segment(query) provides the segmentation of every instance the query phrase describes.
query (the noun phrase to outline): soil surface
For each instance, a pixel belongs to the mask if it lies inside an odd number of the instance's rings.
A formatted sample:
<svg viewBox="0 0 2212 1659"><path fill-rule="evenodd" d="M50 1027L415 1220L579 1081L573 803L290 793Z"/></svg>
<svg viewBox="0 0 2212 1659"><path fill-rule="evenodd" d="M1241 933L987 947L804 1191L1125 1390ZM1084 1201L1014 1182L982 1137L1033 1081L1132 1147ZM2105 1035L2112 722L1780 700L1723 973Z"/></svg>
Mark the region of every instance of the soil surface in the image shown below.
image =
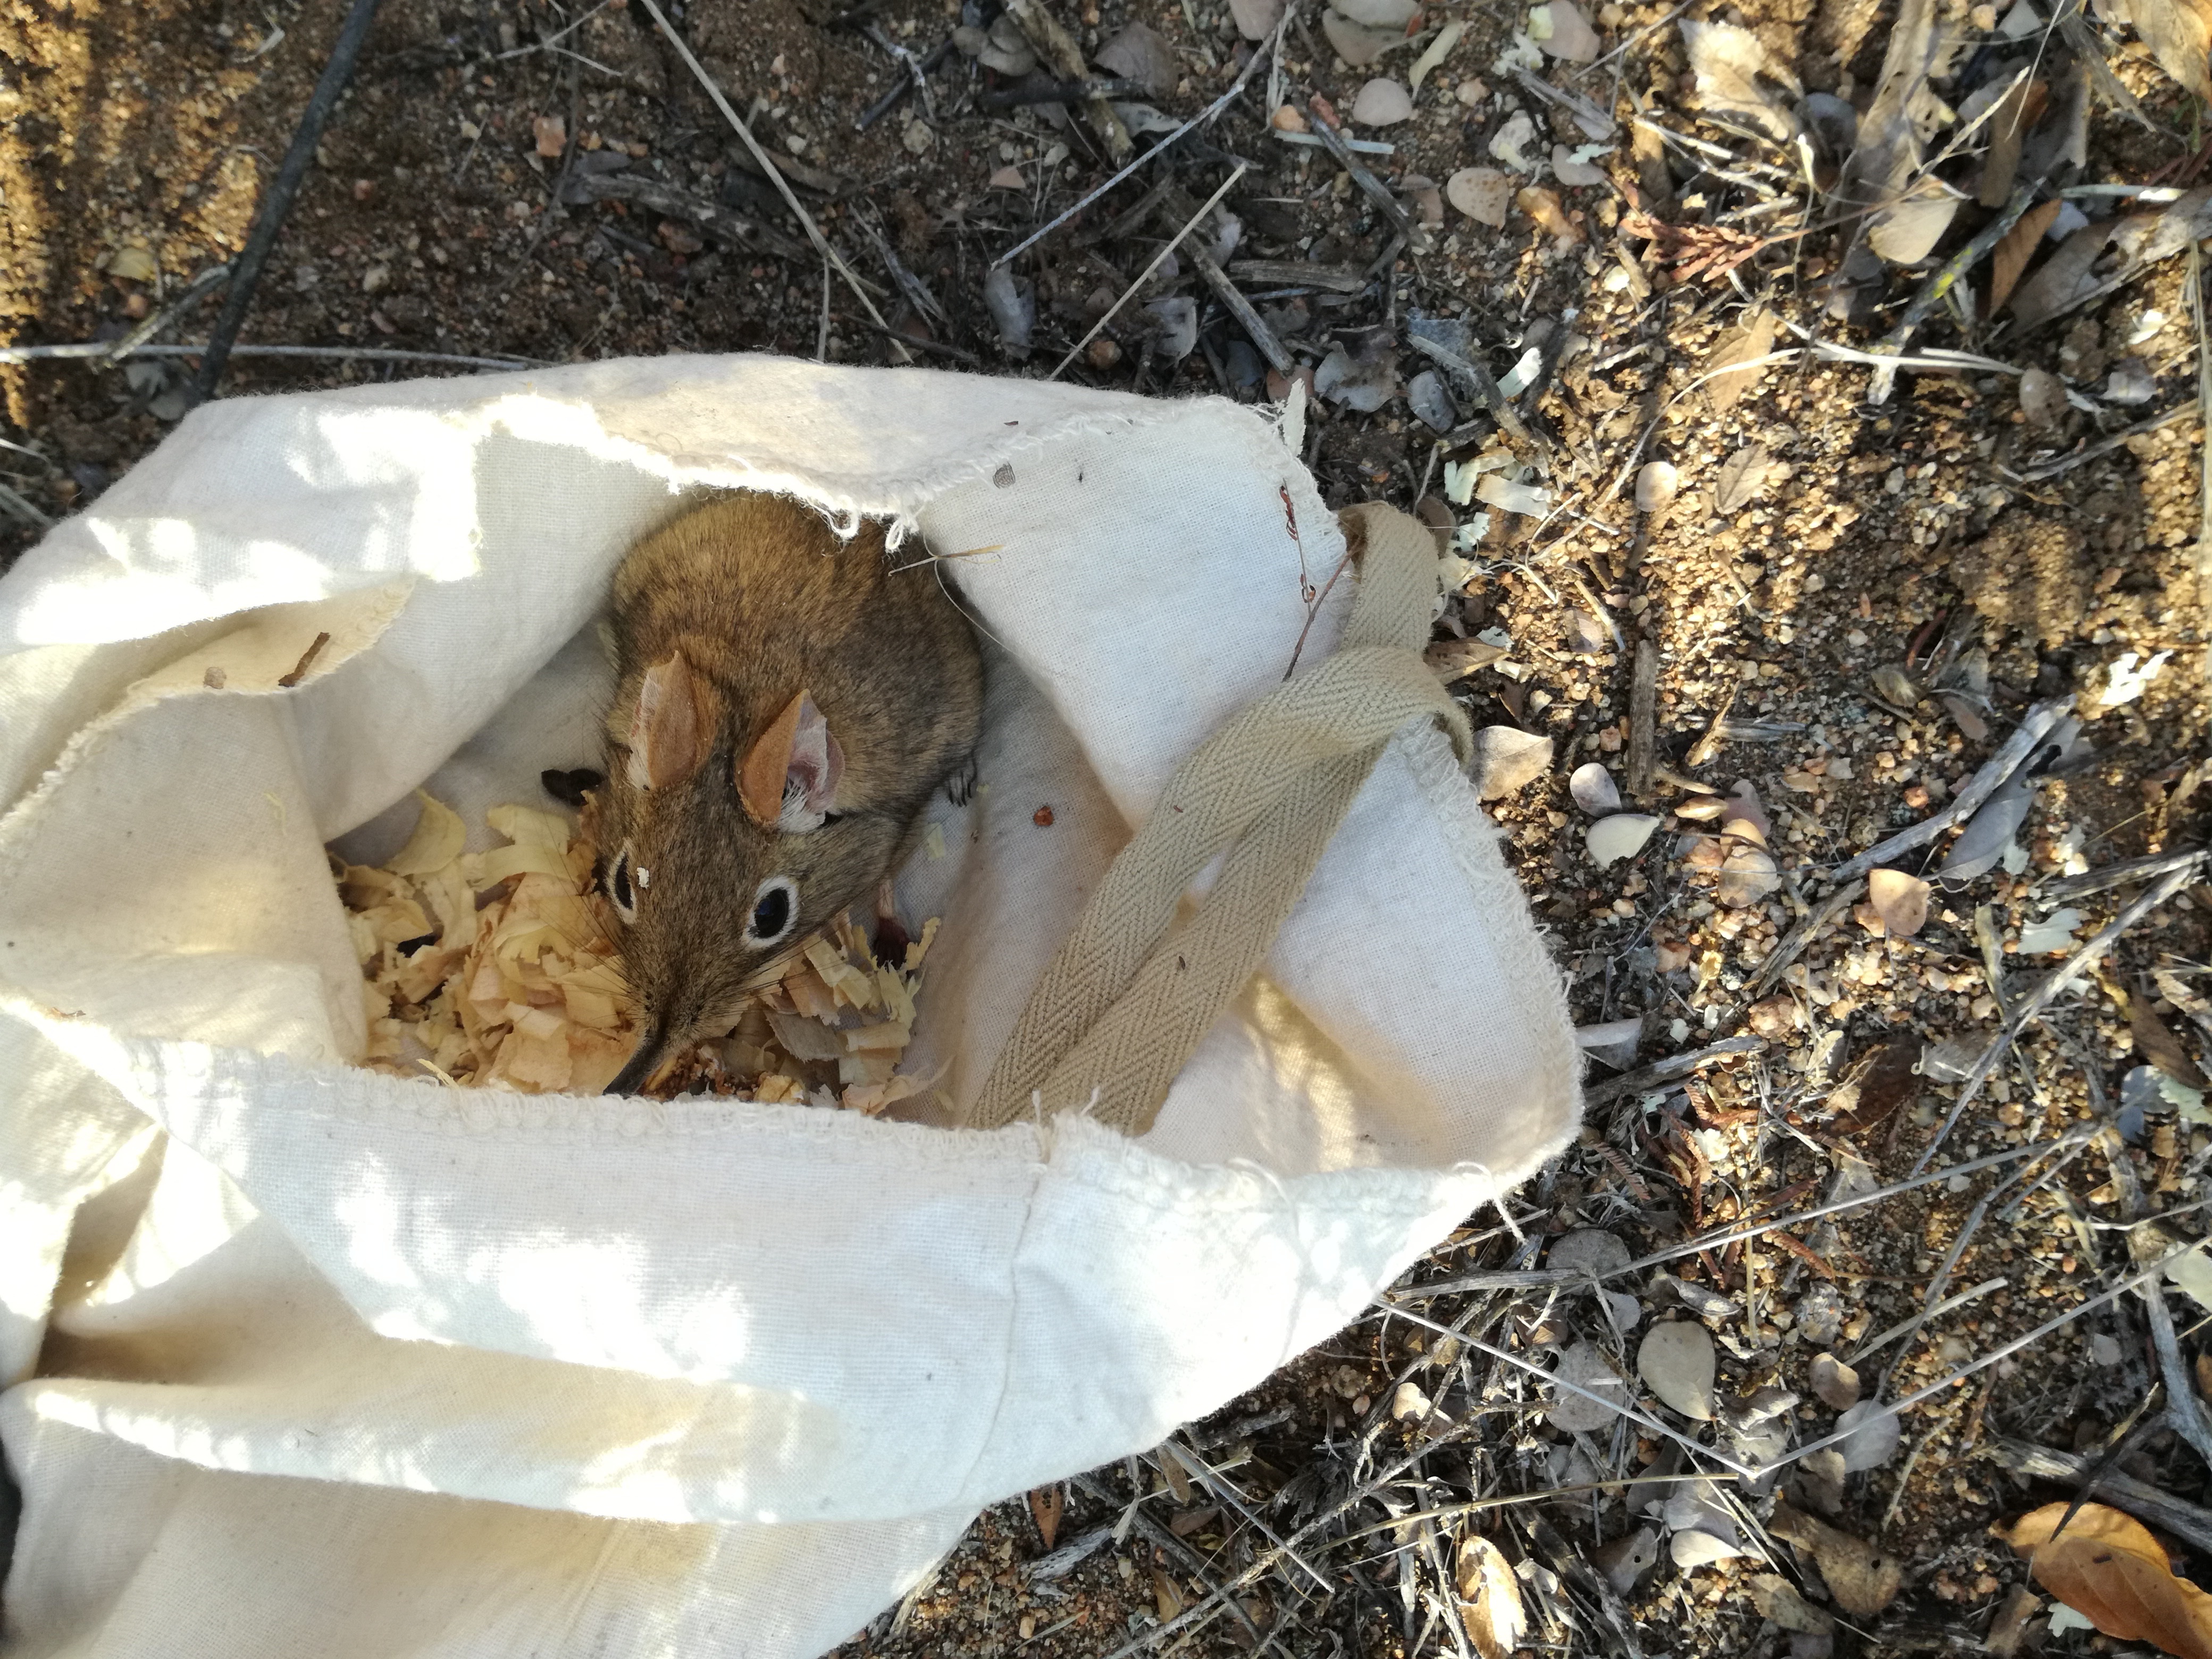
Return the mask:
<svg viewBox="0 0 2212 1659"><path fill-rule="evenodd" d="M1307 380L1312 465L1332 500L1419 506L1468 562L1433 647L1475 720L1553 744L1490 803L1594 1043L1583 1144L1422 1261L1371 1315L1160 1451L992 1510L933 1576L844 1652L1100 1658L1141 1650L1355 1654L2090 1651L1991 1528L2071 1489L2051 1459L2082 1456L2195 1505L2208 1469L2159 1414L2191 1409L2203 1308L2124 1295L1995 1357L2200 1231L2212 1145L2203 1106L2212 888L2186 880L2032 1018L1944 1136L1969 1069L2044 975L2148 889L2142 878L2077 896L2063 883L2119 861L2203 844L2207 809L2205 485L2190 233L2085 302L2034 324L1990 309L1987 262L1923 315L1912 362L1881 400L1863 354L1984 225L1985 131L1936 169L1965 203L1920 263L1864 265L1832 145L1762 135L1759 107L1870 112L1899 17L1879 0L1692 4L1681 19L1743 25L1768 58L1732 106L1692 65L1674 8L1605 5L1593 64L1513 54L1524 9L1432 3L1371 66L1352 67L1310 0L1224 113L1021 255L1012 301L1035 308L1025 345L994 318L986 272L1112 172L1082 106L1004 101L1021 77L951 46L917 97L857 124L960 26L1003 56L1020 33L975 0L693 0L670 16L882 313L872 324L641 3L387 0L255 293L243 340L330 354L233 360L223 396L472 369L349 350L548 362L738 349L1043 375L1160 395L1273 400ZM338 31L336 0L0 1L0 338L18 345L115 340L240 247ZM112 483L183 414L190 358L0 366L0 563ZM2190 185L2200 111L2130 33L2089 22L2071 51L2051 33L2036 109L2101 85L2051 185ZM1226 92L1255 49L1237 24L1265 0L1051 0L1082 52L1104 54L1145 145ZM1647 1359L1638 1393L1657 1425L1752 1463L1836 1431L1841 1365L1886 1401L1934 1387L1899 1422L1763 1481L1695 1483L1668 1436L1598 1409L1595 1427L1516 1364L1635 1378L1650 1331L1689 1326L1718 1359L1703 1397ZM1948 840L1887 857L1872 890L1826 907L1835 865L1942 811L2034 709L2069 697L2078 731L2033 755L2016 836L1988 870L1913 898ZM2015 38L1988 8L1935 5L1967 46L1938 85L1964 111ZM1607 1270L1729 1223L1805 1218L1607 1279L1497 1278L1578 1261ZM1445 25L1461 31L1401 122L1363 124L1364 83L1407 75ZM1880 1597L1791 1515L1814 1515L1899 1570ZM1652 830L1601 866L1587 837L1611 787ZM1445 184L1471 167L1511 173L1501 224L1473 219ZM1381 199L1321 147L1278 135L1335 110ZM1413 343L1423 334L1507 384L1503 416ZM1526 1625L1498 1632L1480 1538L1498 1549ZM1256 340L1205 277L1200 252L1250 298ZM1806 1213L1906 1180L1931 1152L1932 1182L1832 1214ZM1218 216L1155 257L1243 161ZM159 337L204 341L216 297ZM2092 216L2132 210L2112 191L2071 198ZM2150 1514L2190 1573L2208 1559ZM1638 651L1654 665L1639 752ZM2127 672L2172 653L2133 696Z"/></svg>

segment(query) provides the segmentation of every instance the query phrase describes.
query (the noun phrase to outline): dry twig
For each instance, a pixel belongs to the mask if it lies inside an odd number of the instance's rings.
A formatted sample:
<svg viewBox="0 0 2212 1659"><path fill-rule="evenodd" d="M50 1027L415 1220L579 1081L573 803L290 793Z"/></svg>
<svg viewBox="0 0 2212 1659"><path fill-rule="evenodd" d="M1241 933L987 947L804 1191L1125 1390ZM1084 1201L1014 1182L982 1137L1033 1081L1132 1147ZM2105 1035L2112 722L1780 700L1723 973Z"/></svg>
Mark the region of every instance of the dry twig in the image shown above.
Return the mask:
<svg viewBox="0 0 2212 1659"><path fill-rule="evenodd" d="M2060 968L2053 971L2014 1007L1964 1081L1958 1097L1913 1168L1916 1176L1927 1167L1960 1118L2028 1022L2142 917L2179 891L2190 880L2194 866L2167 873L2157 884L2132 902L2106 927L2079 948Z"/></svg>
<svg viewBox="0 0 2212 1659"><path fill-rule="evenodd" d="M1166 259L1244 174L1247 167L1241 164L1203 205L1194 210L1111 306L1073 346L1047 377L1048 380L1055 380L1121 310Z"/></svg>
<svg viewBox="0 0 2212 1659"><path fill-rule="evenodd" d="M2000 750L1962 787L1945 810L1834 867L1829 873L1831 879L1842 880L1862 875L1879 865L1936 839L1953 824L1963 822L1982 805L2033 753L2042 739L2072 708L2071 696L2032 707Z"/></svg>
<svg viewBox="0 0 2212 1659"><path fill-rule="evenodd" d="M788 181L731 105L722 91L665 16L655 0L641 0L641 4L776 189L821 257L843 279L873 323L888 326L859 278L830 242L798 199ZM893 349L902 362L909 361L902 345L894 339Z"/></svg>

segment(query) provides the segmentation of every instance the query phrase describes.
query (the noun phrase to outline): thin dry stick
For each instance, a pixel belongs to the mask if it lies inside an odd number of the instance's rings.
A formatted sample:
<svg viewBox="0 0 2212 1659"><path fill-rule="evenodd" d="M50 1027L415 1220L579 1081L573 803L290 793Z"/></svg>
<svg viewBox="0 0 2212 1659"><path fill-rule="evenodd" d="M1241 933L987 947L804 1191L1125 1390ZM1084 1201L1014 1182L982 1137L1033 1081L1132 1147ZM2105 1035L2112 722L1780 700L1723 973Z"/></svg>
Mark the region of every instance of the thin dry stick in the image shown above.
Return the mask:
<svg viewBox="0 0 2212 1659"><path fill-rule="evenodd" d="M1932 310L1980 259L1990 252L2027 210L2040 183L2040 179L2018 185L1996 216L1925 282L1895 325L1876 348L1877 354L1892 358L1901 357L1913 334ZM1876 368L1870 379L1867 400L1876 406L1887 403L1893 390L1896 366L1890 362Z"/></svg>
<svg viewBox="0 0 2212 1659"><path fill-rule="evenodd" d="M1282 1559L1281 1551L1272 1547L1257 1554L1252 1562L1218 1589L1175 1618L1141 1634L1109 1655L1106 1659L1125 1659L1170 1637L1182 1635L1196 1625L1207 1621L1224 1601L1274 1571ZM1471 1419L1410 1454L1306 1523L1285 1541L1291 1547L1305 1542L1345 1514L1372 1498L1437 1449L1463 1437L1474 1419Z"/></svg>
<svg viewBox="0 0 2212 1659"><path fill-rule="evenodd" d="M1884 1414L1898 1417L1917 1404L1955 1387L1958 1382L2027 1347L2085 1314L2134 1292L2140 1286L2155 1280L2170 1263L2199 1246L2193 1243L2165 1256L2112 1289L2076 1305L2014 1340L1897 1401ZM1644 1426L1656 1429L1707 1458L1741 1475L1754 1478L1789 1466L1815 1452L1841 1443L1867 1425L1859 1425L1802 1444L1765 1465L1753 1469L1624 1407L1619 1400L1608 1400L1542 1370L1533 1360L1461 1339L1518 1368L1543 1376L1555 1387L1597 1401ZM1399 1316L1442 1332L1447 1328L1400 1310Z"/></svg>
<svg viewBox="0 0 2212 1659"><path fill-rule="evenodd" d="M1917 1176L1923 1171L1968 1106L2026 1025L2090 963L2101 957L2118 939L2145 915L2178 893L2191 879L2194 866L2171 872L2121 911L2112 922L2081 946L2063 966L2051 974L2014 1008L1965 1080L1959 1097L1911 1172Z"/></svg>
<svg viewBox="0 0 2212 1659"><path fill-rule="evenodd" d="M1631 695L1632 711L1627 770L1628 789L1632 799L1643 800L1650 792L1656 763L1656 702L1659 663L1656 645L1648 638L1639 638L1636 647Z"/></svg>
<svg viewBox="0 0 2212 1659"><path fill-rule="evenodd" d="M336 348L269 344L239 344L229 349L229 356L418 362L502 370L550 366L542 360L521 357L484 357L379 348ZM116 354L107 343L74 343L64 344L0 347L0 365L51 360L106 360ZM130 356L186 358L204 356L210 348L205 344L141 344L130 349Z"/></svg>
<svg viewBox="0 0 2212 1659"><path fill-rule="evenodd" d="M1744 996L1747 1001L1757 1001L1778 981L1784 972L1834 918L1856 902L1866 888L1863 878L1854 878L1837 889L1808 912L1765 960L1745 988Z"/></svg>
<svg viewBox="0 0 2212 1659"><path fill-rule="evenodd" d="M2208 327L2200 244L2193 235L2189 243L2191 309L2198 340L2198 381L2197 411L2207 433L2212 433L2212 331ZM2206 591L2207 578L2212 575L2212 441L2204 445L2200 507L2200 532L2194 552L2200 593Z"/></svg>
<svg viewBox="0 0 2212 1659"><path fill-rule="evenodd" d="M844 280L871 319L880 326L888 326L858 278L800 204L785 177L730 104L722 91L669 22L654 0L640 1L722 115L727 120L804 229L818 252ZM901 362L911 362L910 355L894 339L891 343Z"/></svg>
<svg viewBox="0 0 2212 1659"><path fill-rule="evenodd" d="M1263 58L1272 59L1279 53L1284 33L1297 9L1297 0L1291 0L1265 48L1255 53L1234 82L1214 102L1163 138L1158 143L1140 154L1063 212L993 261L994 266L1005 265L1105 195L1148 161L1162 155L1184 135L1216 118L1240 94Z"/></svg>
<svg viewBox="0 0 2212 1659"><path fill-rule="evenodd" d="M1844 880L1863 874L1876 866L1935 839L1952 825L1970 816L2008 779L2062 717L2070 711L2073 701L2070 696L2032 707L2003 745L1963 787L1945 810L1834 867L1829 873L1831 879Z"/></svg>
<svg viewBox="0 0 2212 1659"><path fill-rule="evenodd" d="M1182 243L1249 169L1249 163L1242 163L1156 255L1112 306L1071 349L1046 378L1049 381L1057 378L1154 273L1177 246Z"/></svg>
<svg viewBox="0 0 2212 1659"><path fill-rule="evenodd" d="M1993 1205L2025 1172L2018 1170L1980 1196L1954 1237L1942 1262L1930 1279L1919 1312L1907 1321L1898 1335L1899 1345L1871 1392L1878 1401L1898 1365L1908 1356L1911 1340L1935 1317L1951 1276Z"/></svg>
<svg viewBox="0 0 2212 1659"><path fill-rule="evenodd" d="M2090 1495L2124 1509L2182 1537L2200 1550L2212 1551L2212 1513L2118 1473L2096 1474ZM2008 1471L2025 1477L2063 1481L2079 1486L2089 1481L2095 1459L2000 1438L1993 1444L1996 1461Z"/></svg>
<svg viewBox="0 0 2212 1659"><path fill-rule="evenodd" d="M1586 1104L1597 1105L1682 1078L1709 1065L1765 1050L1765 1041L1753 1035L1742 1035L1722 1040L1701 1048L1668 1057L1644 1068L1587 1086L1584 1091Z"/></svg>
<svg viewBox="0 0 2212 1659"><path fill-rule="evenodd" d="M1041 58L1065 81L1082 82L1087 71L1081 47L1039 0L1006 0L1006 7ZM1085 99L1090 122L1106 148L1109 159L1118 163L1129 155L1133 142L1127 129L1104 94L1093 90Z"/></svg>
<svg viewBox="0 0 2212 1659"><path fill-rule="evenodd" d="M1643 1257L1598 1276L1603 1279L1618 1278L1721 1247L1741 1238L1759 1236L1886 1200L1936 1181L1966 1175L2014 1160L2039 1157L2072 1147L2092 1138L2100 1126L2081 1124L2051 1139L2017 1148L2010 1148L1936 1171L1919 1174L1888 1186L1793 1213L1736 1227L1721 1229Z"/></svg>
<svg viewBox="0 0 2212 1659"><path fill-rule="evenodd" d="M1332 572L1327 581L1308 605L1306 618L1283 678L1286 682L1294 672L1308 636L1322 607L1352 556L1348 550Z"/></svg>
<svg viewBox="0 0 2212 1659"><path fill-rule="evenodd" d="M1231 1484L1196 1452L1170 1442L1164 1445L1164 1453L1183 1465L1216 1498L1227 1505L1271 1543L1284 1549L1285 1559L1311 1577L1325 1595L1334 1594L1336 1587L1328 1577L1279 1536L1255 1513Z"/></svg>
<svg viewBox="0 0 2212 1659"><path fill-rule="evenodd" d="M1844 1362L1856 1367L1859 1361L1906 1335L1928 1321L1941 1316L2008 1285L2009 1281L2002 1277L1989 1279L1960 1292L1891 1327L1859 1346Z"/></svg>
<svg viewBox="0 0 2212 1659"><path fill-rule="evenodd" d="M2198 848L2124 860L2051 884L2042 889L2043 898L2052 901L2069 900L2101 892L2112 888L2149 879L2178 869L2193 867L2206 859L2209 849Z"/></svg>
<svg viewBox="0 0 2212 1659"><path fill-rule="evenodd" d="M2022 482L2039 482L2055 477L2123 447L2131 439L2186 418L2202 418L2203 402L2201 392L2169 410L2113 433L2107 437L2051 461L2024 467L2015 476Z"/></svg>
<svg viewBox="0 0 2212 1659"><path fill-rule="evenodd" d="M205 295L230 280L234 266L230 261L210 267L197 275L177 298L162 310L144 319L111 346L110 356L117 361L127 356L173 326Z"/></svg>

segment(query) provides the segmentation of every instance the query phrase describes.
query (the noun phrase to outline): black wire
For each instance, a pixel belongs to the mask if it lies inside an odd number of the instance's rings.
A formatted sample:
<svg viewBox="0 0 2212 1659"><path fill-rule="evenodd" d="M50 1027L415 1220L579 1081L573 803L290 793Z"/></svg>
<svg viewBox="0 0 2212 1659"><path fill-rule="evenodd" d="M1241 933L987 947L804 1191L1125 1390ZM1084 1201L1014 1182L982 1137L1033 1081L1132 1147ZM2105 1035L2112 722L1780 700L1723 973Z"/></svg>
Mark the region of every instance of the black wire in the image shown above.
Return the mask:
<svg viewBox="0 0 2212 1659"><path fill-rule="evenodd" d="M186 394L188 407L206 400L218 384L251 301L259 276L296 196L324 131L347 83L381 0L354 0L332 52L295 131L276 179L251 228L245 249L234 263L226 303L215 325L198 374Z"/></svg>

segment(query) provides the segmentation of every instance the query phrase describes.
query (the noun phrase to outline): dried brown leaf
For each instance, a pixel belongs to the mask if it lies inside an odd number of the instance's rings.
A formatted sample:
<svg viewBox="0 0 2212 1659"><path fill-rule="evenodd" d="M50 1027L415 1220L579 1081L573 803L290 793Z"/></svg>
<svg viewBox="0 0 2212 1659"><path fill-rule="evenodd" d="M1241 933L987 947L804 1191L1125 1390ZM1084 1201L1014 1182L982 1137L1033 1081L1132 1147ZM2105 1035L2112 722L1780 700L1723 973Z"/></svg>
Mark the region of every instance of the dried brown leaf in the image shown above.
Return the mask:
<svg viewBox="0 0 2212 1659"><path fill-rule="evenodd" d="M2138 994L2128 997L2128 1012L2130 1031L2138 1055L2188 1088L2202 1090L2207 1086L2207 1078L2189 1054L2172 1030L2160 1019L2144 996Z"/></svg>
<svg viewBox="0 0 2212 1659"><path fill-rule="evenodd" d="M1746 1584L1758 1613L1787 1632L1823 1635L1833 1629L1833 1616L1808 1602L1787 1581L1776 1573L1753 1576Z"/></svg>
<svg viewBox="0 0 2212 1659"><path fill-rule="evenodd" d="M2058 1501L2025 1516L2004 1537L2027 1559L2032 1578L2112 1638L2150 1642L2180 1659L2212 1659L2212 1596L2173 1574L2164 1550L2141 1523L2117 1510L2093 1503L2083 1504L2065 1521L2070 1504Z"/></svg>
<svg viewBox="0 0 2212 1659"><path fill-rule="evenodd" d="M1879 867L1869 873L1869 900L1890 937L1912 937L1925 923L1929 914L1931 884L1904 872Z"/></svg>
<svg viewBox="0 0 2212 1659"><path fill-rule="evenodd" d="M1917 1095L1919 1080L1913 1071L1919 1057L1919 1042L1911 1037L1900 1037L1881 1046L1861 1060L1850 1077L1829 1096L1829 1105L1838 1113L1837 1127L1850 1135L1863 1135L1881 1127L1897 1109Z"/></svg>
<svg viewBox="0 0 2212 1659"><path fill-rule="evenodd" d="M1714 114L1735 117L1779 142L1789 139L1795 125L1788 106L1776 88L1785 88L1794 94L1800 90L1796 76L1772 57L1750 29L1724 22L1701 22L1686 19L1678 25L1695 82L1699 107Z"/></svg>
<svg viewBox="0 0 2212 1659"><path fill-rule="evenodd" d="M1028 1495L1028 1503L1044 1547L1048 1552L1053 1548L1065 1507L1065 1488L1059 1486L1033 1489Z"/></svg>
<svg viewBox="0 0 2212 1659"><path fill-rule="evenodd" d="M1759 499L1773 470L1773 458L1764 447L1750 445L1737 451L1721 466L1715 483L1717 509L1722 514L1732 514Z"/></svg>
<svg viewBox="0 0 2212 1659"><path fill-rule="evenodd" d="M1896 1557L1784 1504L1778 1504L1767 1527L1772 1534L1810 1553L1837 1605L1854 1618L1870 1619L1879 1614L1899 1594L1903 1583L1903 1566Z"/></svg>
<svg viewBox="0 0 2212 1659"><path fill-rule="evenodd" d="M2030 209L1993 250L1987 314L1993 317L2002 311L2014 291L2032 258L2063 204L2056 198Z"/></svg>
<svg viewBox="0 0 2212 1659"><path fill-rule="evenodd" d="M1468 1637L1483 1659L1507 1659L1521 1644L1528 1629L1528 1620L1513 1568L1493 1542L1472 1532L1461 1540L1455 1565L1455 1581L1461 1601L1462 1619Z"/></svg>
<svg viewBox="0 0 2212 1659"><path fill-rule="evenodd" d="M1184 1609L1186 1600L1179 1586L1163 1571L1155 1566L1152 1575L1159 1619L1164 1624L1177 1617Z"/></svg>
<svg viewBox="0 0 2212 1659"><path fill-rule="evenodd" d="M2094 284L2092 269L2117 228L2112 222L2106 221L2075 230L2012 297L2011 311L2021 329L2033 328L2060 313Z"/></svg>
<svg viewBox="0 0 2212 1659"><path fill-rule="evenodd" d="M1715 414L1724 412L1752 389L1764 372L1763 367L1736 368L1735 365L1756 362L1771 351L1777 331L1776 319L1763 307L1747 316L1741 324L1719 341L1704 368L1711 377L1705 385L1708 399Z"/></svg>
<svg viewBox="0 0 2212 1659"><path fill-rule="evenodd" d="M2109 0L2100 9L2115 21L2131 24L2170 76L2200 99L2212 101L2212 8L2201 0Z"/></svg>
<svg viewBox="0 0 2212 1659"><path fill-rule="evenodd" d="M1508 653L1505 647L1479 640L1455 640L1433 642L1424 651L1424 659L1432 672L1448 685L1503 659Z"/></svg>
<svg viewBox="0 0 2212 1659"><path fill-rule="evenodd" d="M1977 199L1982 206L2002 208L2009 198L2016 177L2024 137L2046 101L2047 89L2044 82L2024 76L2005 94L1999 107L1990 116L1989 125L1990 143Z"/></svg>

